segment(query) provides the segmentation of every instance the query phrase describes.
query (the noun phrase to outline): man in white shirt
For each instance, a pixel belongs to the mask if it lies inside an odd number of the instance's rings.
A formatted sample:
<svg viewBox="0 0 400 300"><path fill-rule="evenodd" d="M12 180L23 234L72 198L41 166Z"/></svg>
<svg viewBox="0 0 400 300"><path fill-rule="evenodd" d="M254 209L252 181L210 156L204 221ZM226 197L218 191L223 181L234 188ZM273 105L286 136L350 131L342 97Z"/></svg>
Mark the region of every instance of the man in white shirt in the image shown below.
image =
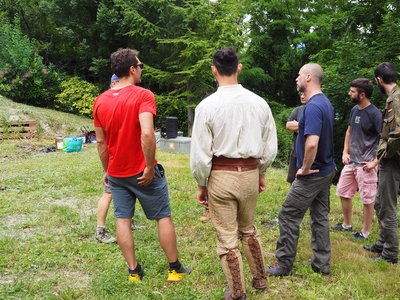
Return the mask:
<svg viewBox="0 0 400 300"><path fill-rule="evenodd" d="M215 53L211 70L217 81L219 86L217 91L202 101L196 108L191 145L191 157L190 161L192 173L198 183L197 200L204 205L209 205L211 220L217 232L217 250L228 285L228 289L225 294L225 299L246 299L242 259L239 247L241 241L253 278L253 287L262 290L267 287L265 268L263 253L254 221L258 193L264 191L266 187L264 174L275 158L277 151L277 138L275 124L271 111L265 100L238 84L238 75L243 67L238 62L238 58L236 52L233 48L223 48Z"/></svg>

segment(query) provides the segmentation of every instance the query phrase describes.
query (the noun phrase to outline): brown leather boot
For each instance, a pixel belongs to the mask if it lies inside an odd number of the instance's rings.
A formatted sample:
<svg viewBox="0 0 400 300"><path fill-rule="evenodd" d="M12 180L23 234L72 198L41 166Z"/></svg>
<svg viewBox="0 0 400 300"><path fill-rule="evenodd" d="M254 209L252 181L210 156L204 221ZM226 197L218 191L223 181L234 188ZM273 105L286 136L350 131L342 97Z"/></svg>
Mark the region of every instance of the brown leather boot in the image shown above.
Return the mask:
<svg viewBox="0 0 400 300"><path fill-rule="evenodd" d="M245 288L243 271L243 267L242 258L239 249L233 249L235 250L230 250L227 254L220 256L220 260L228 285L229 297L231 297L227 299L244 299L243 296L245 297Z"/></svg>
<svg viewBox="0 0 400 300"><path fill-rule="evenodd" d="M263 290L267 288L266 271L264 259L262 250L260 242L256 230L255 233L249 236L242 239L243 246L246 257L249 264L252 275L253 276L252 285L255 289Z"/></svg>
<svg viewBox="0 0 400 300"><path fill-rule="evenodd" d="M228 288L224 294L224 300L230 300L234 299L233 297L232 299L232 295L229 289ZM244 294L239 298L235 298L235 299L236 300L246 300L246 294Z"/></svg>

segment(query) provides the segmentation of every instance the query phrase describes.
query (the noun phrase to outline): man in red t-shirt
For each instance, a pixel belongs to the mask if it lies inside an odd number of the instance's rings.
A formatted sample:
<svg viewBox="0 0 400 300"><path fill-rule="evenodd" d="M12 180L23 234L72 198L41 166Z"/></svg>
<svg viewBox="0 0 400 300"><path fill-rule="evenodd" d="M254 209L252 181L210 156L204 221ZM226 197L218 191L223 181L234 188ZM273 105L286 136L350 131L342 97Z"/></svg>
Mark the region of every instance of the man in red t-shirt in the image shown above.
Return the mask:
<svg viewBox="0 0 400 300"><path fill-rule="evenodd" d="M108 212L112 199L110 188L103 183L103 193L98 201L97 214L97 226L95 236L95 238L98 242L107 244L112 243L116 243L116 239L112 236L111 236L106 228L106 219ZM134 219L132 219L131 226L131 230L144 230L146 227L135 223ZM110 88L114 87L119 80L117 76L113 74L110 81Z"/></svg>
<svg viewBox="0 0 400 300"><path fill-rule="evenodd" d="M131 49L121 49L111 54L111 63L113 71L120 80L116 85L96 98L93 111L94 122L98 152L105 172L104 179L105 184L110 186L114 205L114 214L117 219L117 240L122 253L128 265L129 277L130 282L139 282L145 273L135 257L134 242L131 230L131 220L134 214L136 201L138 199L147 218L157 221L159 241L169 262L168 281L180 281L185 275L190 273L190 269L183 267L178 259L176 236L171 216L167 184L162 166L155 161L155 152L156 146L153 123L156 112L155 98L153 93L149 90L136 86L140 81L143 66L138 57L138 51Z"/></svg>

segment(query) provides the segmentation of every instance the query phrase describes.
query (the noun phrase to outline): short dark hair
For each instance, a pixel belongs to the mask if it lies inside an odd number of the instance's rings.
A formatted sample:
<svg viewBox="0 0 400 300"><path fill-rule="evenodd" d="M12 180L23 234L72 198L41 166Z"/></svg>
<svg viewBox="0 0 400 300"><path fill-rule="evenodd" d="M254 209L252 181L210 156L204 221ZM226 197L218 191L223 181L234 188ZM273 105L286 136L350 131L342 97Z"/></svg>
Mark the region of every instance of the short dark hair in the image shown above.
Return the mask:
<svg viewBox="0 0 400 300"><path fill-rule="evenodd" d="M350 85L352 87L356 88L359 94L363 92L364 92L367 98L370 98L373 92L373 86L372 82L368 79L364 78L359 78L354 80L353 80Z"/></svg>
<svg viewBox="0 0 400 300"><path fill-rule="evenodd" d="M231 47L224 47L226 48L222 48L215 53L213 57L213 64L216 68L219 74L223 76L230 76L236 73L238 64L238 57L235 49Z"/></svg>
<svg viewBox="0 0 400 300"><path fill-rule="evenodd" d="M114 74L119 78L129 76L129 70L131 66L137 67L138 59L139 52L134 49L126 48L124 49L120 49L115 52L111 54L111 67Z"/></svg>
<svg viewBox="0 0 400 300"><path fill-rule="evenodd" d="M396 83L397 79L397 73L394 65L388 62L383 62L376 67L375 72L375 77L378 78L378 77L382 79L384 83L388 84L392 83Z"/></svg>

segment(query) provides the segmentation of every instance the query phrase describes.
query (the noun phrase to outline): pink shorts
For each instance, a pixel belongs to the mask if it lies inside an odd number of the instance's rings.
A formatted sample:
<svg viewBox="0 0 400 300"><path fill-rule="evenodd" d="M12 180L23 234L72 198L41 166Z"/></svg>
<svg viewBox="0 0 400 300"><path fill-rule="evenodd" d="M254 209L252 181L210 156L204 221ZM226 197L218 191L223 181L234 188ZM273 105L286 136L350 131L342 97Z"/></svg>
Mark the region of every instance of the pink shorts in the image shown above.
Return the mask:
<svg viewBox="0 0 400 300"><path fill-rule="evenodd" d="M374 203L377 191L377 167L368 172L363 170L363 166L345 165L341 173L337 186L336 195L342 197L351 199L354 195L358 187L360 192L360 197L364 205Z"/></svg>

